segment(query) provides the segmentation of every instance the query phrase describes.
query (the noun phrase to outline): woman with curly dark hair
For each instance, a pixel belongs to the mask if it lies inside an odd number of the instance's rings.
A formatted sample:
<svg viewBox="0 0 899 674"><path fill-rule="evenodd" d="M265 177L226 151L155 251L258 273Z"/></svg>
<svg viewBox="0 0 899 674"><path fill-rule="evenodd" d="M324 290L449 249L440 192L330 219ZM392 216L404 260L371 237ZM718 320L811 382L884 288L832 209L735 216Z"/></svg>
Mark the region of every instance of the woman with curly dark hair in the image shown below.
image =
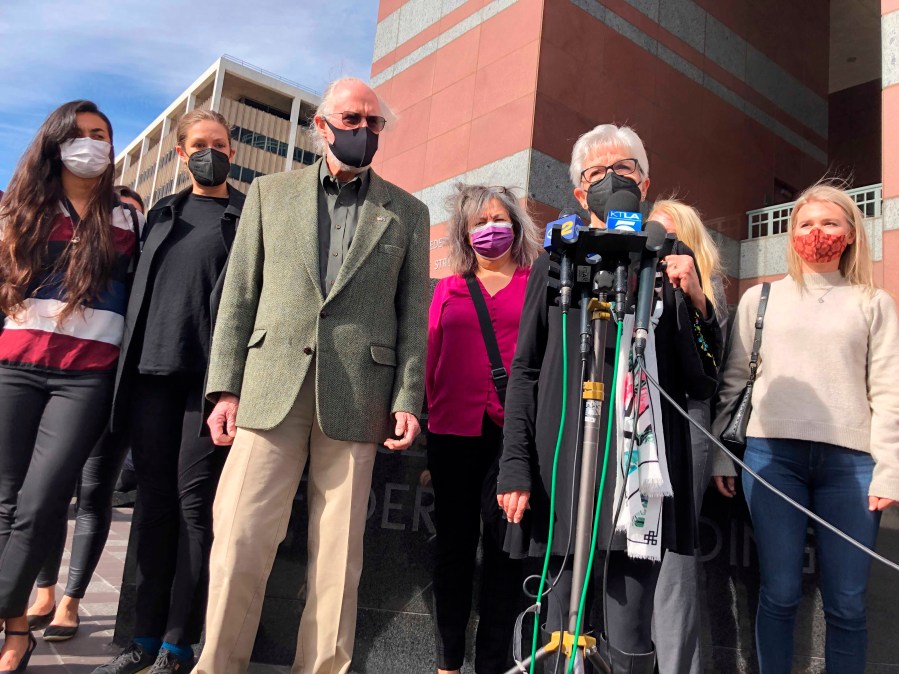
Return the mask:
<svg viewBox="0 0 899 674"><path fill-rule="evenodd" d="M25 613L30 592L66 511L82 466L108 423L114 374L123 334L127 295L126 278L136 248L141 223L114 197L112 131L108 118L92 102L81 100L64 104L51 113L22 157L0 207L0 311L4 315L0 336L0 618L5 619L6 637L0 656L0 671L24 671L34 647Z"/></svg>

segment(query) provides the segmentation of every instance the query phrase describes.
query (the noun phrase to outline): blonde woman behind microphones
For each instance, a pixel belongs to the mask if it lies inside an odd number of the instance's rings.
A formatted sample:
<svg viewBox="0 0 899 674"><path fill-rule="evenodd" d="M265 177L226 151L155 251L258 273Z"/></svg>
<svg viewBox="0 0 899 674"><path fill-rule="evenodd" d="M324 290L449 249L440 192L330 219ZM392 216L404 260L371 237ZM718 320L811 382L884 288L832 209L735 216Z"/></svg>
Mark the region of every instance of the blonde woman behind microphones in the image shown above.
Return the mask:
<svg viewBox="0 0 899 674"><path fill-rule="evenodd" d="M700 648L700 599L699 566L695 555L670 552L664 557L655 598L653 630L660 674L701 674L702 662ZM656 201L648 219L657 221L691 249L694 255L703 291L712 306L721 329L723 344L726 338L728 316L724 288L724 276L717 247L696 209L674 198ZM710 481L712 468L711 445L706 436L691 425L690 432L692 457L694 505L697 519L701 509L704 495ZM688 397L687 409L694 420L707 429L711 424L711 406L709 400L698 400Z"/></svg>

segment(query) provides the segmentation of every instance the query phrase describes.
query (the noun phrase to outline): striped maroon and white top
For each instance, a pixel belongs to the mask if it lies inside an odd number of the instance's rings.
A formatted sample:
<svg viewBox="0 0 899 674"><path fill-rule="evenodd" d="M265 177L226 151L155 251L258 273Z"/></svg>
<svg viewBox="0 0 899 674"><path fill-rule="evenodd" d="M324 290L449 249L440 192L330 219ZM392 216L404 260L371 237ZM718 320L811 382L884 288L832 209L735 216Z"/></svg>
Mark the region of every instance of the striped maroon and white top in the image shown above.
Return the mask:
<svg viewBox="0 0 899 674"><path fill-rule="evenodd" d="M110 212L116 258L108 286L80 312L76 312L60 323L58 316L65 303L64 275L55 269L57 262L71 243L75 229L66 207L62 204L49 240L46 259L30 285L23 307L15 316L5 316L0 334L0 366L66 373L102 372L115 370L123 336L128 295L127 276L137 245L134 221L129 210L117 203ZM137 212L138 231L143 231L144 217Z"/></svg>

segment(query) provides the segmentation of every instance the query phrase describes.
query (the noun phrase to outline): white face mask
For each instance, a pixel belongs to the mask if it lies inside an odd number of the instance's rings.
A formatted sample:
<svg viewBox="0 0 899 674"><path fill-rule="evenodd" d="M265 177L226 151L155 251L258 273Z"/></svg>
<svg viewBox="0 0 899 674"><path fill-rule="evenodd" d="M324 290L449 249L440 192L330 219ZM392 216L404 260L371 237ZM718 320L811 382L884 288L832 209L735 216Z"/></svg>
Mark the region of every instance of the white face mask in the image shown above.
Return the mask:
<svg viewBox="0 0 899 674"><path fill-rule="evenodd" d="M111 143L96 140L86 137L67 140L60 145L61 160L67 169L77 176L88 179L98 177L106 170L110 163Z"/></svg>

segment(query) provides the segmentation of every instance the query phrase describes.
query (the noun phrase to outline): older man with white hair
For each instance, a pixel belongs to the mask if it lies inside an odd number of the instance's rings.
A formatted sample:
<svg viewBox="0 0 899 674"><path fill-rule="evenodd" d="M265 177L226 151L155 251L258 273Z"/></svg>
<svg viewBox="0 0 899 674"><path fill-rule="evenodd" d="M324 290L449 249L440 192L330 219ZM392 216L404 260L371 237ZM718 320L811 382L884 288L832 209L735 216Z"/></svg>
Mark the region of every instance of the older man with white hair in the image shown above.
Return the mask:
<svg viewBox="0 0 899 674"><path fill-rule="evenodd" d="M359 79L343 78L328 86L313 122L324 157L305 170L261 177L252 183L231 254L211 354L207 396L217 403L207 422L217 445L232 445L216 495L205 647L196 669L205 674L246 672L261 614L265 587L279 543L283 540L305 464L309 461L307 598L299 630L294 673L343 674L349 670L353 649L364 529L377 442L394 451L408 448L420 430L416 416L422 404L428 299L429 216L425 205L369 169L386 122L377 94Z"/></svg>

